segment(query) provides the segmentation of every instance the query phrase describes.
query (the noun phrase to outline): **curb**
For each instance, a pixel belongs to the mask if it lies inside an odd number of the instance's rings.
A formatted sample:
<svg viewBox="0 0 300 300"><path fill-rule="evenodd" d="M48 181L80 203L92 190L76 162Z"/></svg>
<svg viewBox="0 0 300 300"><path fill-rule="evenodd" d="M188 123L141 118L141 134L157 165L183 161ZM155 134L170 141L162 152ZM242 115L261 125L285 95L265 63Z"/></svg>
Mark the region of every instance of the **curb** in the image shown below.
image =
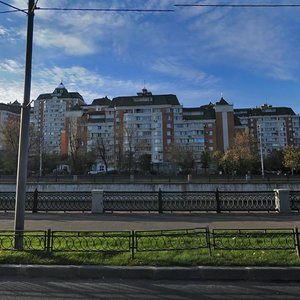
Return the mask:
<svg viewBox="0 0 300 300"><path fill-rule="evenodd" d="M94 266L88 265L80 266L70 265L72 266L54 265L0 265L0 277L15 276L66 279L106 279L113 278L117 279L164 280L198 280L221 281L227 280L234 281L242 280L249 281L300 281L300 267L211 267L207 266L189 267L156 267L134 266L130 267L126 266Z"/></svg>

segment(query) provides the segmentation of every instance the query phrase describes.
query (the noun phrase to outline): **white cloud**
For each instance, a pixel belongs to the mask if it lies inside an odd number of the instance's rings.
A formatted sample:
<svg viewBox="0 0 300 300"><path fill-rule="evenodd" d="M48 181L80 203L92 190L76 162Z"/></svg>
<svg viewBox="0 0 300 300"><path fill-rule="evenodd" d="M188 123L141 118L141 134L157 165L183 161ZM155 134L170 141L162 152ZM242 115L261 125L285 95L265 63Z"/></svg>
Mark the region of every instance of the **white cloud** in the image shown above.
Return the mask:
<svg viewBox="0 0 300 300"><path fill-rule="evenodd" d="M214 11L202 11L201 18L194 18L190 26L190 32L194 35L200 46L197 50L197 55L201 50L201 55L209 59L213 62L228 65L229 61L237 67L257 72L258 70L266 75L282 80L288 80L293 79L293 68L294 64L292 55L288 56L287 53L293 49L293 45L289 39L291 37L285 26L279 26L274 15L260 11L244 10L238 12L230 10L225 11L216 10Z"/></svg>
<svg viewBox="0 0 300 300"><path fill-rule="evenodd" d="M84 55L91 54L95 52L95 47L91 41L85 40L75 34L73 35L49 29L45 29L43 30L39 30L35 32L35 36L34 40L37 45L44 48L62 48L67 54L74 55Z"/></svg>
<svg viewBox="0 0 300 300"><path fill-rule="evenodd" d="M161 59L155 63L151 66L152 70L166 74L174 77L181 78L188 81L198 84L202 84L202 85L215 83L218 80L213 76L209 75L204 72L196 70L192 68L188 68L184 65L183 64L179 64L173 60L169 59L165 60Z"/></svg>
<svg viewBox="0 0 300 300"><path fill-rule="evenodd" d="M0 62L0 71L8 72L12 73L16 73L20 74L21 72L23 75L24 71L24 66L18 62L14 60L8 59L6 59L2 62Z"/></svg>
<svg viewBox="0 0 300 300"><path fill-rule="evenodd" d="M23 99L23 83L20 81L14 80L0 80L0 96L1 94L0 102L5 103L13 102L17 99L20 103L24 101L20 100Z"/></svg>
<svg viewBox="0 0 300 300"><path fill-rule="evenodd" d="M76 91L80 93L88 103L92 101L95 98L103 96L115 97L117 95L132 94L133 91L137 91L141 88L135 81L119 79L115 79L104 75L93 72L83 67L78 66L74 66L67 68L61 68L56 66L50 69L37 70L36 74L34 77L35 86L38 87L38 94L33 93L35 99L40 93L45 93L52 92L59 83L62 80L69 91Z"/></svg>
<svg viewBox="0 0 300 300"><path fill-rule="evenodd" d="M4 35L8 32L7 31L4 27L0 26L0 35Z"/></svg>

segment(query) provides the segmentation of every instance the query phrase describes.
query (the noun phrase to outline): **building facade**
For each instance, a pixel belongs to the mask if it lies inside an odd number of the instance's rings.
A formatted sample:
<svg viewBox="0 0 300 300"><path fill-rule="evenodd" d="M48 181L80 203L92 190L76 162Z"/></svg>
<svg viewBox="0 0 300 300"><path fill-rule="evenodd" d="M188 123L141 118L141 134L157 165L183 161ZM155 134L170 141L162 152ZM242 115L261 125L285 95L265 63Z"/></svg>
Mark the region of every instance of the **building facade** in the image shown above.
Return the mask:
<svg viewBox="0 0 300 300"><path fill-rule="evenodd" d="M244 127L248 129L251 134L256 137L260 144L264 156L266 156L274 150L282 150L289 146L300 147L300 135L299 137L300 129L299 122L300 118L291 108L285 107L273 107L270 105L265 104L260 107L252 108L235 109L234 112Z"/></svg>
<svg viewBox="0 0 300 300"><path fill-rule="evenodd" d="M84 105L85 103L81 95L76 92L69 92L61 82L60 84L52 93L42 94L38 96L34 103L34 109L33 122L35 123L37 131L40 133L44 151L51 153L60 153L65 150L66 145L62 144L64 137L62 134L66 128L66 113L72 109L75 105Z"/></svg>
<svg viewBox="0 0 300 300"><path fill-rule="evenodd" d="M193 157L197 164L201 165L201 156L204 151L212 153L216 151L223 152L233 146L234 138L238 132L248 130L259 142L265 157L273 150L280 150L290 145L300 148L300 118L291 108L266 105L254 108L244 108L236 109L223 98L213 103L191 108L184 108L174 94L154 95L145 88L134 96L122 96L111 99L106 97L93 100L91 104L87 105L79 93L69 93L62 83L52 93L40 95L35 102L34 109L34 117L38 131L43 133L43 148L50 153L70 154L71 135L80 132L82 145L86 152L94 152L99 160L104 162L106 167L121 169L125 162L129 168L144 155L150 156L152 165L161 165L168 162L171 149L175 147L185 148L193 153Z"/></svg>

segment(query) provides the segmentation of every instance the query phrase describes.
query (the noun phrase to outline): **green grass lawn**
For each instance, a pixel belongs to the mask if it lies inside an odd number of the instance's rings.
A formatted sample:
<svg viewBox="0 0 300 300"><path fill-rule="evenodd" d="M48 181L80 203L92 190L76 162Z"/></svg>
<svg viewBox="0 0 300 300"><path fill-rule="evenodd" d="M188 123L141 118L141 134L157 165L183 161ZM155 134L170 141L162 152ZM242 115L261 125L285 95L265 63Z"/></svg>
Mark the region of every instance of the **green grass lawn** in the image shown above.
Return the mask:
<svg viewBox="0 0 300 300"><path fill-rule="evenodd" d="M0 264L59 264L66 265L70 264L79 265L108 265L131 266L145 265L154 266L195 266L199 265L222 266L300 266L300 260L295 251L279 251L275 250L271 251L251 251L247 250L241 251L213 251L210 257L206 250L193 250L189 251L173 251L151 252L136 253L133 260L130 253L114 253L92 252L76 252L48 253L40 251L29 252L7 251L0 251Z"/></svg>

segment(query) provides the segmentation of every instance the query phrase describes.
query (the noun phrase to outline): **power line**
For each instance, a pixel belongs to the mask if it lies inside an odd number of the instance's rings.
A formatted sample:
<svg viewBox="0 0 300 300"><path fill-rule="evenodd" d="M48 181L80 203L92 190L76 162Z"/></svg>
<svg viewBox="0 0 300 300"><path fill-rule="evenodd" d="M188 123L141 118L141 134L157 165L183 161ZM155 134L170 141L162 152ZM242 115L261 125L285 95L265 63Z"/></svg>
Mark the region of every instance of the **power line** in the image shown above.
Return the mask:
<svg viewBox="0 0 300 300"><path fill-rule="evenodd" d="M9 13L19 12L19 10L11 10L9 11L0 11L0 14L4 14Z"/></svg>
<svg viewBox="0 0 300 300"><path fill-rule="evenodd" d="M300 4L176 4L173 6L178 7L224 7L243 8L269 8L288 7L300 7Z"/></svg>
<svg viewBox="0 0 300 300"><path fill-rule="evenodd" d="M10 12L14 12L17 11L22 12L26 14L27 14L26 10L22 9L19 8L7 3L3 1L0 1L0 3L14 9L14 11L10 11Z"/></svg>
<svg viewBox="0 0 300 300"><path fill-rule="evenodd" d="M132 9L112 8L53 8L41 7L37 7L35 8L39 10L50 11L81 11L100 12L173 12L176 10L172 9Z"/></svg>

